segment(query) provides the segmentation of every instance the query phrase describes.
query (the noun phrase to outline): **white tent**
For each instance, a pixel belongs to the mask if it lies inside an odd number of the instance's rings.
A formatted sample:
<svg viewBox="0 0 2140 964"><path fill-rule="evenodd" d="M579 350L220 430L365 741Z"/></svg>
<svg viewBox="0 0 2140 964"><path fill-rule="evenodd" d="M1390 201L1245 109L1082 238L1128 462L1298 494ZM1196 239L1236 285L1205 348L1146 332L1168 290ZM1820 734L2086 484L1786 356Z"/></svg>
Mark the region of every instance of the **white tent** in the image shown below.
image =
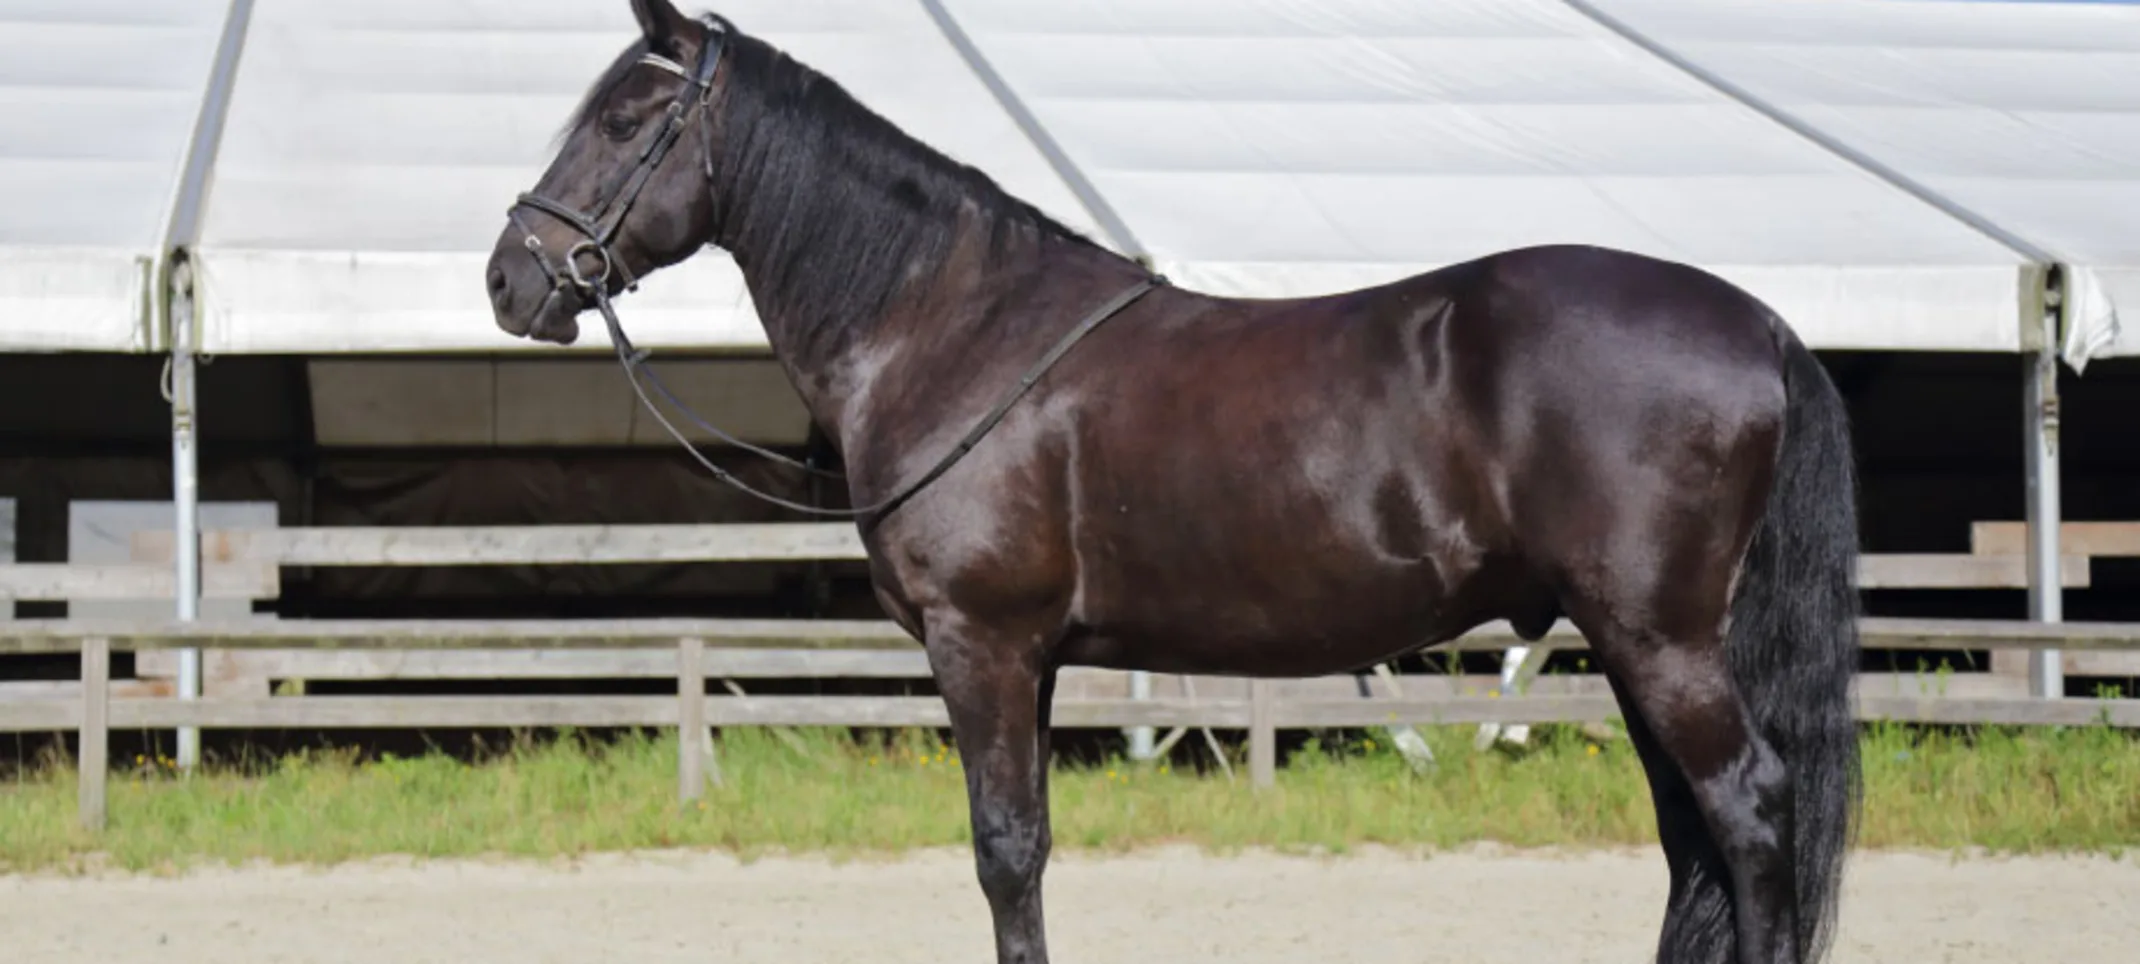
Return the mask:
<svg viewBox="0 0 2140 964"><path fill-rule="evenodd" d="M151 324L150 294L155 266L228 0L0 0L0 213L0 350L146 351L161 346Z"/></svg>
<svg viewBox="0 0 2140 964"><path fill-rule="evenodd" d="M363 3L257 0L199 245L205 283L202 348L215 352L557 351L506 336L491 322L481 272L515 194L534 185L566 116L603 67L637 35L624 0L501 0L448 4L424 0L367 0ZM903 128L985 169L1015 192L1080 228L1091 224L1058 177L950 46L922 6L913 2L734 0L718 5L723 15L825 71ZM635 343L650 347L762 348L765 339L731 260L711 251L649 279L623 301ZM599 329L579 346L606 349Z"/></svg>
<svg viewBox="0 0 2140 964"><path fill-rule="evenodd" d="M2138 10L2102 4L2019 4L1902 0L1460 0L1398 5L1368 0L819 0L739 0L720 11L828 73L915 135L981 168L1054 215L1126 250L1146 252L1180 284L1229 294L1292 295L1341 290L1527 243L1578 241L1620 246L1706 266L1768 298L1818 347L2013 352L2031 347L2046 261L2064 264L2079 306L2069 354L2140 352L2140 334L2112 335L2113 306L2140 300L2140 234L2121 213L2140 209ZM506 337L490 324L479 271L514 193L531 185L572 102L634 30L623 0L372 0L0 0L0 203L0 348L159 349L148 289L225 10L245 12L242 46L197 238L201 349L219 352L557 351ZM762 349L763 338L729 259L710 251L627 296L634 336L649 346ZM1755 96L1803 123L1798 131L1734 92ZM1591 1L1634 35L1618 33L1589 12Z"/></svg>
<svg viewBox="0 0 2140 964"><path fill-rule="evenodd" d="M2023 256L1794 133L1555 0L1473 0L1401 4L1356 0L1245 4L1208 0L1155 4L1142 0L948 0L959 22L1170 275L1193 287L1242 295L1295 296L1370 284L1512 246L1587 241L1699 264L1743 284L1778 308L1816 347L1933 350L2017 350L2035 275Z"/></svg>
<svg viewBox="0 0 2140 964"><path fill-rule="evenodd" d="M2064 354L2077 368L2089 356L2140 354L2140 5L2115 3L1869 2L1865 0L1590 0L1624 24L1967 211L2010 232L2064 266L2070 307Z"/></svg>

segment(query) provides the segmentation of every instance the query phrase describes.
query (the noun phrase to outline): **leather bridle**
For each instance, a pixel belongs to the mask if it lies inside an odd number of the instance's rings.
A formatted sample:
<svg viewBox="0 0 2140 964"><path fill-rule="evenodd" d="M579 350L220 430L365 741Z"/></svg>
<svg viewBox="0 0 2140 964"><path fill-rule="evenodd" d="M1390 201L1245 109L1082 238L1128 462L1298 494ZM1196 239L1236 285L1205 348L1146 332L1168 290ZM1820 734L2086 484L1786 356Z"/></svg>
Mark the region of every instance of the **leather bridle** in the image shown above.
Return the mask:
<svg viewBox="0 0 2140 964"><path fill-rule="evenodd" d="M1147 274L1092 311L1039 358L951 450L923 474L876 503L856 508L832 509L801 504L755 489L711 461L668 420L647 394L639 375L699 428L729 444L762 457L813 474L837 478L841 475L748 443L720 430L692 412L644 365L650 353L633 348L610 301L608 281L612 271L622 273L625 291L634 290L637 282L610 248L623 220L649 179L695 117L707 112L721 55L733 29L726 19L708 13L701 18L707 33L695 68L688 71L679 63L651 52L642 55L636 63L661 69L686 81L664 113L663 126L629 170L603 187L600 205L591 215L533 192L522 192L507 215L523 234L523 243L551 285L537 316L548 309L549 299L572 293L591 300L602 315L626 377L640 401L685 451L719 480L751 496L784 508L813 515L861 519L888 513L938 477L968 453L1076 342L1147 292L1168 282L1163 276ZM583 236L566 251L563 270L553 267L538 236L520 216L524 206L555 217ZM710 187L714 178L710 119L698 124L704 172ZM591 279L580 268L580 257L586 253L599 258L600 271Z"/></svg>
<svg viewBox="0 0 2140 964"><path fill-rule="evenodd" d="M695 69L687 70L678 62L649 51L636 62L676 75L687 82L665 110L661 129L641 152L635 164L597 194L600 206L590 214L531 191L521 193L507 215L523 234L523 244L551 284L551 297L574 291L584 294L605 290L612 271L623 273L626 291L636 288L636 282L611 249L616 234L642 190L693 119L706 112L713 91L712 83L732 26L724 19L708 13L701 21L707 30ZM565 223L584 237L567 250L562 271L552 266L539 237L521 217L520 207L534 208ZM583 253L599 257L600 272L591 280L581 271L580 260ZM710 148L711 121L698 124L702 147ZM707 178L713 179L711 149L701 152Z"/></svg>

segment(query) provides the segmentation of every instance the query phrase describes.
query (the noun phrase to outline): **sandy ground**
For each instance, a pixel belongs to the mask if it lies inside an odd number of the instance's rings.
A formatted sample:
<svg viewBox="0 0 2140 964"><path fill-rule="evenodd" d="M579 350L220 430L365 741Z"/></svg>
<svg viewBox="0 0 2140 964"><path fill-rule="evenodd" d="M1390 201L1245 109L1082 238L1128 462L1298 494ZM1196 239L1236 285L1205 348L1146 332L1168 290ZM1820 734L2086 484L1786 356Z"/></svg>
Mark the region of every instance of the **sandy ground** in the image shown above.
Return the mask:
<svg viewBox="0 0 2140 964"><path fill-rule="evenodd" d="M574 863L376 862L334 868L217 870L178 877L0 877L0 959L16 964L240 964L244 962L530 963L535 962L977 962L992 962L986 912L965 852L933 852L907 858L846 863L771 858L744 865L725 857L666 853L595 857ZM1661 861L1644 851L1566 857L1479 852L1423 858L1373 852L1330 859L1260 855L1209 858L1183 850L1122 857L1059 855L1048 877L1051 948L1055 962L1186 961L1277 962L1641 962L1649 960L1662 892ZM2124 964L2140 946L2140 859L1950 859L1940 855L1860 854L1849 881L1836 962Z"/></svg>

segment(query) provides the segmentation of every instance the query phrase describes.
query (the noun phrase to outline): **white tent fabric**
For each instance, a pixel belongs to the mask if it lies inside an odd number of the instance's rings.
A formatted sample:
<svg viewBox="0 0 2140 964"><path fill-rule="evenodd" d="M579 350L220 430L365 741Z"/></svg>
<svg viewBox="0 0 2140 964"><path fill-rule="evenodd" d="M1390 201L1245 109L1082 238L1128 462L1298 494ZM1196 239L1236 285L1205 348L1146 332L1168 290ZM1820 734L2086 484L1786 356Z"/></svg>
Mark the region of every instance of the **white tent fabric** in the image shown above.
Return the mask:
<svg viewBox="0 0 2140 964"><path fill-rule="evenodd" d="M1700 265L1742 284L1772 304L1816 347L1939 350L2016 350L2033 277L2022 256L1800 137L1554 0L1465 0L1396 4L1371 0L1175 0L948 0L959 22L1170 275L1191 287L1246 296L1297 296L1369 284L1518 245L1569 241L1615 246Z"/></svg>
<svg viewBox="0 0 2140 964"><path fill-rule="evenodd" d="M363 3L258 0L231 105L200 248L205 291L203 347L222 352L495 351L537 347L496 330L485 300L482 270L514 195L533 186L573 105L637 30L624 0L489 0L448 4L425 0L367 0ZM717 7L743 30L765 38L834 78L879 112L941 149L988 171L1013 191L1074 226L1092 230L1081 206L916 2L727 0ZM648 347L761 348L765 339L731 259L715 250L651 277L619 303L635 343ZM579 344L587 350L607 350L598 325Z"/></svg>
<svg viewBox="0 0 2140 964"><path fill-rule="evenodd" d="M2140 5L2091 2L1988 3L1909 0L1590 0L1610 15L1695 63L2037 246L2072 268L2066 359L2077 366L2089 356L2140 354Z"/></svg>
<svg viewBox="0 0 2140 964"><path fill-rule="evenodd" d="M143 351L160 346L150 329L147 295L156 256L229 0L0 0L0 212L0 351L76 350Z"/></svg>
<svg viewBox="0 0 2140 964"><path fill-rule="evenodd" d="M2075 302L2068 357L2140 353L2140 64L2140 9L2132 5L1871 0L1587 0L1643 36L2028 242L2018 252L1586 17L1578 0L1255 0L943 0L942 5L1139 242L1178 283L1230 295L1285 296L1341 291L1518 245L1576 241L1628 248L1709 267L1766 298L1819 348L2010 351L2028 347L2041 269L2023 251L2038 247L2066 265ZM216 352L514 351L533 347L493 328L480 270L513 195L532 184L572 103L634 29L624 0L255 0L200 234L201 348ZM0 233L0 350L155 350L165 341L147 321L152 269L229 0L0 0ZM719 10L827 73L902 126L1096 238L1110 237L934 23L925 0L733 0ZM729 258L711 251L650 279L624 302L635 339L652 347L761 349L764 338Z"/></svg>

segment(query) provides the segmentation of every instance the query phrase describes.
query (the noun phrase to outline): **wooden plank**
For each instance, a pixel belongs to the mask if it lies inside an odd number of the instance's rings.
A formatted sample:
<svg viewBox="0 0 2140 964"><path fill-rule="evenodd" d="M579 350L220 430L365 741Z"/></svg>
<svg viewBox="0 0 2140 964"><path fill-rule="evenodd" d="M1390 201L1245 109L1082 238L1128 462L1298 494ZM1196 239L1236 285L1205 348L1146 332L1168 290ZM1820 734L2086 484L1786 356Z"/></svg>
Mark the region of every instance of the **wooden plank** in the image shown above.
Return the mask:
<svg viewBox="0 0 2140 964"><path fill-rule="evenodd" d="M1924 650L1972 649L1983 650L2017 649L2022 650L2056 649L2078 651L2140 651L2140 623L2078 622L2045 623L2020 620L1869 618L1861 620L1861 636L1865 649Z"/></svg>
<svg viewBox="0 0 2140 964"><path fill-rule="evenodd" d="M2026 681L2030 678L2029 666L2030 658L2028 651L2011 649L1995 649L1989 653L1990 672L1995 676Z"/></svg>
<svg viewBox="0 0 2140 964"><path fill-rule="evenodd" d="M839 523L775 523L769 524L476 527L336 527L259 530L210 530L202 533L202 557L209 563L261 563L315 566L403 566L654 563L831 560L860 561L868 557L855 526ZM2026 588L2026 557L2019 549L1996 554L1871 554L1861 557L1859 579L1863 588ZM134 534L133 557L137 563L168 564L172 557L172 533L152 530ZM2064 562L2064 581L2070 588L2087 586L2087 552L2076 549Z"/></svg>
<svg viewBox="0 0 2140 964"><path fill-rule="evenodd" d="M865 560L867 556L855 525L846 523L739 523L691 525L558 525L511 527L325 527L260 530L211 530L202 532L202 558L212 562L264 562L292 566L405 566L658 563ZM167 563L173 556L173 533L164 530L136 533L131 554L136 562Z"/></svg>
<svg viewBox="0 0 2140 964"><path fill-rule="evenodd" d="M673 677L676 671L674 655L659 649L310 650L276 649L227 653L237 670L260 679L353 680L460 679L612 679ZM905 650L713 649L704 654L705 676L738 679L787 678L918 679L930 676L926 654L910 645Z"/></svg>
<svg viewBox="0 0 2140 964"><path fill-rule="evenodd" d="M210 563L262 563L315 566L374 566L594 564L827 560L859 561L868 557L855 526L837 523L777 523L769 524L477 527L338 527L259 530L209 530L202 534L203 558ZM1871 554L1861 557L1859 579L1865 588L2021 588L2027 586L2026 556L2019 550L1988 554L1982 549L1973 554ZM134 560L141 563L168 564L173 554L170 531L146 531L134 535ZM2087 585L2087 554L2077 548L2064 562L2067 586Z"/></svg>
<svg viewBox="0 0 2140 964"><path fill-rule="evenodd" d="M124 728L350 728L608 726L675 726L678 722L678 702L669 696L355 697L322 697L308 696L254 700L150 700L116 703L112 705L113 725Z"/></svg>
<svg viewBox="0 0 2140 964"><path fill-rule="evenodd" d="M302 621L292 620L182 623L162 619L150 621L106 620L19 620L0 624L0 652L73 652L84 635L103 635L121 650L159 650L195 647L217 649L515 649L672 648L685 637L703 638L710 647L785 649L809 648L915 650L915 641L890 621L879 620L677 619L617 620L452 620Z"/></svg>
<svg viewBox="0 0 2140 964"><path fill-rule="evenodd" d="M176 598L176 574L171 568L131 564L42 563L0 563L0 597L23 601L95 601ZM279 572L269 565L221 565L203 567L201 589L202 598L249 600L275 599L279 594Z"/></svg>
<svg viewBox="0 0 2140 964"><path fill-rule="evenodd" d="M803 726L919 727L944 728L950 725L948 712L941 698L930 696L865 696L753 697L715 697L708 699L707 716L710 726L741 726L748 725ZM1095 724L1078 722L1075 712L1068 718L1056 717L1058 727L1090 726Z"/></svg>
<svg viewBox="0 0 2140 964"><path fill-rule="evenodd" d="M1979 671L1941 675L1928 673L1865 673L1858 676L1854 691L1861 697L1878 696L1885 697L1994 699L2025 698L2030 695L2027 679L2016 679Z"/></svg>
<svg viewBox="0 0 2140 964"><path fill-rule="evenodd" d="M76 652L83 637L103 636L118 650L137 651L197 647L213 649L333 649L372 650L669 648L691 635L706 640L709 648L760 649L866 649L915 651L915 642L891 622L878 620L647 619L643 620L373 621L254 621L181 624L167 620L19 620L0 623L0 653ZM2016 620L1907 619L1878 617L1861 620L1862 639L1867 649L2058 649L2076 651L2129 651L2140 649L2140 623L2067 622L2048 624ZM1496 622L1436 648L1440 651L1500 651L1517 642L1505 624ZM1564 620L1543 639L1524 643L1534 648L1581 650L1588 646Z"/></svg>
<svg viewBox="0 0 2140 964"><path fill-rule="evenodd" d="M82 701L78 691L72 699L45 699L10 701L0 701L0 733L45 732L62 732L78 730L82 720Z"/></svg>
<svg viewBox="0 0 2140 964"><path fill-rule="evenodd" d="M84 640L81 656L82 699L78 735L78 806L81 825L92 831L103 830L106 821L109 738L109 695L110 651L108 643L102 639Z"/></svg>
<svg viewBox="0 0 2140 964"><path fill-rule="evenodd" d="M0 703L54 700L59 701L78 701L82 695L82 683L77 680L21 680L0 682ZM169 680L117 679L109 683L109 697L115 700L171 697L176 693L175 683Z"/></svg>
<svg viewBox="0 0 2140 964"><path fill-rule="evenodd" d="M248 661L249 652L210 649L201 653L201 673L202 695L209 697L235 697L264 698L270 695L268 677L254 672ZM171 650L153 650L135 654L135 676L175 683L181 654Z"/></svg>
<svg viewBox="0 0 2140 964"><path fill-rule="evenodd" d="M461 696L307 697L260 700L134 701L113 705L114 726L150 728L193 726L208 728L353 728L603 726L680 726L679 701L672 696L548 696L470 697ZM933 697L810 697L715 697L705 700L705 725L948 726L948 716L940 699ZM0 722L8 718L0 708Z"/></svg>
<svg viewBox="0 0 2140 964"><path fill-rule="evenodd" d="M2061 654L2064 674L2069 677L2140 677L2140 652L2067 652Z"/></svg>
<svg viewBox="0 0 2140 964"><path fill-rule="evenodd" d="M705 678L702 660L705 649L703 640L688 637L679 644L675 667L680 716L677 740L679 751L679 796L686 803L702 797L706 779L703 735L706 731L705 712Z"/></svg>
<svg viewBox="0 0 2140 964"><path fill-rule="evenodd" d="M2105 557L2140 557L2140 522L2092 521L2076 522L2071 521L2060 524L2060 552L2075 555ZM1976 554L1995 555L2025 555L2027 551L2027 525L2023 522L1993 521L1973 523L1971 527L1971 551Z"/></svg>
<svg viewBox="0 0 2140 964"><path fill-rule="evenodd" d="M2030 583L2026 555L1900 554L1869 554L1860 557L1859 581L1861 589L2026 589ZM2083 553L2062 556L2061 581L2066 588L2086 588L2090 583L2089 559Z"/></svg>
<svg viewBox="0 0 2140 964"><path fill-rule="evenodd" d="M160 729L183 725L217 728L679 726L679 700L669 697L576 696L572 697L304 697L263 700L148 700L111 703L108 708L111 727ZM1271 729L1498 723L1592 722L1616 718L1618 706L1605 694L1547 696L1271 701ZM1858 695L1855 704L1858 719L1947 724L1995 724L2140 727L2140 700L2036 700L2025 698ZM706 725L945 727L949 722L942 701L934 697L806 697L715 697L704 699ZM1053 718L1060 728L1114 728L1143 725L1247 729L1254 721L1247 701L1196 701L1171 699L1058 701ZM41 701L0 705L0 731L74 730L84 719L81 702Z"/></svg>
<svg viewBox="0 0 2140 964"><path fill-rule="evenodd" d="M1932 724L1962 725L1977 724L2084 726L2103 723L2122 728L2140 727L2140 700L2114 700L2070 699L2042 700L2027 698L1999 699L1925 698L1865 696L1858 699L1856 714L1859 719Z"/></svg>
<svg viewBox="0 0 2140 964"><path fill-rule="evenodd" d="M1530 696L1506 698L1478 697L1328 700L1278 702L1274 709L1276 726L1288 728L1361 727L1495 723L1499 724L1603 721L1619 716L1617 702L1608 695Z"/></svg>
<svg viewBox="0 0 2140 964"><path fill-rule="evenodd" d="M231 653L243 670L265 679L355 680L668 678L676 672L675 656L663 650L598 650L336 651L278 650ZM932 676L923 652L815 650L709 650L702 655L706 676L719 678L832 679L928 679ZM1926 673L1868 673L1859 675L1859 689L1866 692L1992 696L2026 696L2026 685L1985 672L1960 672L1942 675ZM1128 699L1128 672L1075 666L1062 669L1055 692L1058 701ZM1495 676L1414 673L1397 675L1405 694L1425 698L1485 695L1499 685ZM1273 694L1279 701L1359 699L1353 676L1341 675L1271 680ZM1542 675L1528 687L1531 695L1606 695L1610 689L1601 674ZM72 681L0 682L0 700L70 699L79 697L80 684ZM1201 700L1246 701L1249 680L1245 677L1193 676L1188 679ZM169 680L122 680L113 682L114 700L172 696L175 687ZM1187 696L1178 674L1154 674L1153 694ZM2069 674L2109 675L2077 672L2081 657L2124 658L2140 664L2140 653L2067 655Z"/></svg>
<svg viewBox="0 0 2140 964"><path fill-rule="evenodd" d="M132 701L111 706L113 726L149 728L192 726L207 728L365 728L679 725L678 701L668 697L575 696L571 697L302 697L262 700ZM1398 722L1544 722L1568 713L1571 706L1607 710L1610 698L1560 697L1493 699L1471 697L1448 700L1354 700L1272 704L1273 727L1383 726L1393 714ZM943 701L933 697L824 696L714 697L704 700L707 726L771 725L790 726L948 727ZM1250 724L1248 703L1157 699L1059 702L1052 717L1058 727L1195 726L1240 729Z"/></svg>
<svg viewBox="0 0 2140 964"><path fill-rule="evenodd" d="M1860 673L1855 684L1857 692L1893 695L1972 697L2027 697L2027 684L1981 671L1943 675L1924 673ZM1282 703L1303 701L1386 701L1393 698L1385 689L1363 700L1350 674L1270 681L1274 698ZM1459 697L1485 697L1499 685L1495 675L1397 674L1404 697L1441 700ZM1129 694L1127 672L1066 666L1058 676L1057 701L1127 699ZM1524 696L1611 696L1610 684L1598 673L1541 675L1526 689ZM1247 701L1249 680L1244 677L1191 676L1195 694L1204 701ZM1156 697L1183 696L1179 676L1154 673L1151 690Z"/></svg>

